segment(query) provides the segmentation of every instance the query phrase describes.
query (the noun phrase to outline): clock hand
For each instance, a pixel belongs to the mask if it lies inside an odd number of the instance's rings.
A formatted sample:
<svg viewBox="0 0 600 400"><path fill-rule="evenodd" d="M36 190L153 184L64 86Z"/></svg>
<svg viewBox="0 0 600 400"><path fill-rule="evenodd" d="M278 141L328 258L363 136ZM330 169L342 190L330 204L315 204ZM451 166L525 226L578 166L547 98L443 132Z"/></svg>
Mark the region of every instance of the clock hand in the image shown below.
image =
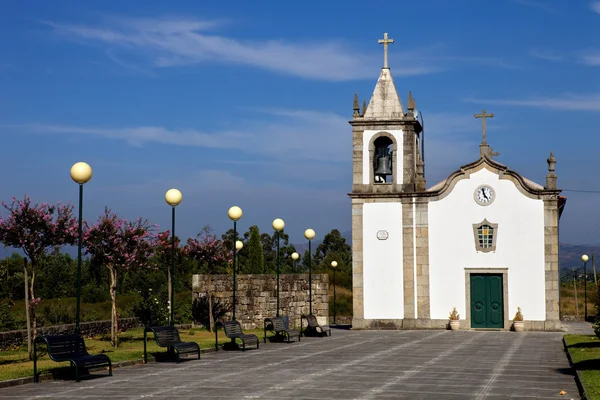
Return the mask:
<svg viewBox="0 0 600 400"><path fill-rule="evenodd" d="M489 200L489 198L486 193L486 192L485 188L483 191L482 189L482 193L485 199L488 200Z"/></svg>

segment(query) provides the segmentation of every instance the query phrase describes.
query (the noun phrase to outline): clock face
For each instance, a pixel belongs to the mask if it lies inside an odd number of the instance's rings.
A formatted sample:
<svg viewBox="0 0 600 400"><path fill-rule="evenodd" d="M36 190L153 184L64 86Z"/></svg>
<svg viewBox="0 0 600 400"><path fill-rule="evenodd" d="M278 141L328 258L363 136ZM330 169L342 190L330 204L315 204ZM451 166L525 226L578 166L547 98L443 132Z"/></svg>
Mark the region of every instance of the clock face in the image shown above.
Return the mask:
<svg viewBox="0 0 600 400"><path fill-rule="evenodd" d="M474 198L477 203L481 205L489 205L494 201L495 197L495 193L492 187L485 185L481 185L476 189L474 194Z"/></svg>

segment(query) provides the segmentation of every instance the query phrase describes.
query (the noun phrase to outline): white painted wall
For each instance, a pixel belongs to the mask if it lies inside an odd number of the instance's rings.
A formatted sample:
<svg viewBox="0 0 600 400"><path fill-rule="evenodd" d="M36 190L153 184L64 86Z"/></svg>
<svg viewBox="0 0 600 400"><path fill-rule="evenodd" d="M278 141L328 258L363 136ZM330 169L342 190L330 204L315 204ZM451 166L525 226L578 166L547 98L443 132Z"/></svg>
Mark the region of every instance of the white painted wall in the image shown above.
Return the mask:
<svg viewBox="0 0 600 400"><path fill-rule="evenodd" d="M363 287L364 319L402 319L404 315L403 284L402 220L402 204L398 203L364 203L363 208ZM387 240L379 240L376 233L380 230L386 230L389 236Z"/></svg>
<svg viewBox="0 0 600 400"><path fill-rule="evenodd" d="M365 130L363 134L363 184L367 184L374 183L370 181L372 165L369 160L369 147L373 136L377 133L382 132L382 130ZM403 130L385 130L384 132L390 133L395 139L397 145L396 156L398 165L393 166L396 170L397 184L403 184Z"/></svg>
<svg viewBox="0 0 600 400"><path fill-rule="evenodd" d="M429 203L428 216L429 222L430 298L430 311L432 319L447 319L452 307L456 306L462 320L466 317L465 268L484 268L497 267L508 268L508 319L511 321L520 306L526 320L545 320L544 207L542 200L530 199L521 194L510 180L500 180L496 174L484 168L466 179L459 181L448 196L438 201ZM475 248L472 224L481 222L485 218L492 223L498 223L496 251L488 253L476 252ZM490 206L480 206L474 201L473 194L476 188L484 183L494 187L497 197Z"/></svg>

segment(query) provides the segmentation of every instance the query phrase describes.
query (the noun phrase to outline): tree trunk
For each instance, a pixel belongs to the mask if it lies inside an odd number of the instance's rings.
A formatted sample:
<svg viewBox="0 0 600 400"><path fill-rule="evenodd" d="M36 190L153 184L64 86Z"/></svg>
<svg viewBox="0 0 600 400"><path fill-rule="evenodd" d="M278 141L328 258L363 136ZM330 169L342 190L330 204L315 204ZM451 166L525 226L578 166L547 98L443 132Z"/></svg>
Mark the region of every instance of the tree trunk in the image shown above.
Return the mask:
<svg viewBox="0 0 600 400"><path fill-rule="evenodd" d="M112 304L111 327L111 344L114 348L118 346L118 320L116 304L117 273L115 268L110 268L110 275L111 281L110 288L110 292Z"/></svg>
<svg viewBox="0 0 600 400"><path fill-rule="evenodd" d="M31 310L31 314L32 334L32 338L35 338L37 334L37 328L35 310L36 305L34 293L35 268L34 267L33 260L32 263L32 275L30 285L30 298L32 301L30 302Z"/></svg>
<svg viewBox="0 0 600 400"><path fill-rule="evenodd" d="M209 311L208 309L209 317L209 331L212 332L214 331L214 324L213 305L213 301L211 289L212 283L212 276L210 273L208 276L207 287L208 305Z"/></svg>
<svg viewBox="0 0 600 400"><path fill-rule="evenodd" d="M30 311L29 298L29 287L27 265L27 260L25 257L24 262L24 287L26 316L27 328L27 338L28 352L29 360L33 360L33 350L32 346L33 340L32 342L31 327Z"/></svg>

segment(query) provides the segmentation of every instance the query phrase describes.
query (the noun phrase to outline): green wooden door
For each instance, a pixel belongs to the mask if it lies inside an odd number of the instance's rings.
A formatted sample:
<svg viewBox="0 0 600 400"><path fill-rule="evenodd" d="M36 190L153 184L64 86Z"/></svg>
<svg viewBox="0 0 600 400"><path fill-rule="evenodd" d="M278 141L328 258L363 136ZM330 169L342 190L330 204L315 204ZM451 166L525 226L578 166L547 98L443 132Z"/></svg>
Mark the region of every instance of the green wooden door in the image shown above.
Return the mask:
<svg viewBox="0 0 600 400"><path fill-rule="evenodd" d="M470 274L471 305L471 328L504 328L503 303L503 283L501 274Z"/></svg>

